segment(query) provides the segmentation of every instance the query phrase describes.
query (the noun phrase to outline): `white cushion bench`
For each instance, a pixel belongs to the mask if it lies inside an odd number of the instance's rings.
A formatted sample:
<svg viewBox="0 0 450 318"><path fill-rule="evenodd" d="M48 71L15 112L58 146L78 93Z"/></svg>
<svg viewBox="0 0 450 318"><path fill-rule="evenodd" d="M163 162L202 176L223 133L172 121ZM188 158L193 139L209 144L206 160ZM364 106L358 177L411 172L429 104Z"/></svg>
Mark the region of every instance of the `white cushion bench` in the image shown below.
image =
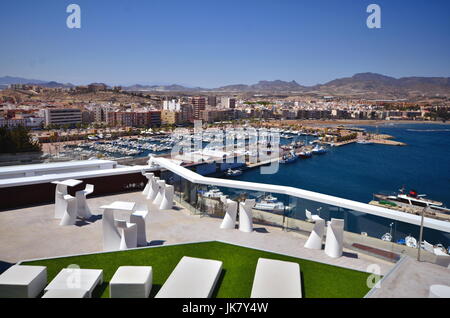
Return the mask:
<svg viewBox="0 0 450 318"><path fill-rule="evenodd" d="M155 297L156 298L209 298L212 294L222 269L222 261L203 259L184 256L177 265Z"/></svg>
<svg viewBox="0 0 450 318"><path fill-rule="evenodd" d="M302 298L301 285L300 266L296 263L263 258L259 258L256 269L251 294L251 298Z"/></svg>
<svg viewBox="0 0 450 318"><path fill-rule="evenodd" d="M110 281L110 298L148 298L152 287L152 266L120 266Z"/></svg>
<svg viewBox="0 0 450 318"><path fill-rule="evenodd" d="M93 269L64 268L54 278L45 289L46 292L52 289L83 289L87 291L87 297L91 299L95 287L103 282L103 270Z"/></svg>
<svg viewBox="0 0 450 318"><path fill-rule="evenodd" d="M14 265L0 275L0 298L35 298L42 292L47 282L47 270L45 266Z"/></svg>

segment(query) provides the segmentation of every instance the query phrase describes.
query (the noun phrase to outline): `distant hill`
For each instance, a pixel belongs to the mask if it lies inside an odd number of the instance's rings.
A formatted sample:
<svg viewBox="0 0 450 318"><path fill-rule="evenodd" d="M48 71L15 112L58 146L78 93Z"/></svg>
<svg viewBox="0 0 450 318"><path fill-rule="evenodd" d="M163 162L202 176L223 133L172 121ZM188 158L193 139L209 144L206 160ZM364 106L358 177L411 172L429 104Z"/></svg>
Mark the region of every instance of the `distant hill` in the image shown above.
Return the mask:
<svg viewBox="0 0 450 318"><path fill-rule="evenodd" d="M47 81L32 79L20 78L22 77L3 76L5 77L0 77L0 85L6 87L11 84L23 84L38 85L46 87L54 88L63 87L73 87L74 85L69 83L65 84L60 83L53 81Z"/></svg>
<svg viewBox="0 0 450 318"><path fill-rule="evenodd" d="M26 84L30 83L37 84L41 84L48 83L45 81L32 79L20 78L22 77L3 76L5 77L0 77L0 84L4 85L15 84Z"/></svg>
<svg viewBox="0 0 450 318"><path fill-rule="evenodd" d="M123 87L124 90L131 91L199 91L206 90L199 87L193 87L195 88L188 87L181 85L176 84L166 85L145 85L135 84L135 85Z"/></svg>
<svg viewBox="0 0 450 318"><path fill-rule="evenodd" d="M278 92L281 91L301 91L305 90L305 87L300 85L294 81L288 82L280 80L268 81L264 80L252 85L241 84L224 86L212 90L217 91L274 91Z"/></svg>
<svg viewBox="0 0 450 318"><path fill-rule="evenodd" d="M324 84L311 87L310 89L313 90L330 94L347 95L363 95L363 94L375 96L400 97L407 97L413 95L450 95L450 78L442 77L405 77L397 79L396 78L374 73L359 73L351 77L336 79Z"/></svg>
<svg viewBox="0 0 450 318"><path fill-rule="evenodd" d="M336 79L326 83L312 86L304 86L299 84L295 81L289 81L275 80L271 81L263 80L251 85L243 84L237 84L222 86L217 88L209 89L198 87L189 87L184 85L174 84L157 84L143 85L139 84L128 86L123 86L123 89L129 91L150 91L185 92L200 92L205 91L239 93L256 92L275 93L280 92L287 93L291 92L320 94L325 95L360 96L375 98L404 98L421 95L430 96L450 96L450 77L408 77L396 78L375 73L359 73L349 77ZM52 81L47 81L27 79L18 77L5 76L0 78L0 88L5 88L9 84L35 84L50 87L73 87L72 83L64 84Z"/></svg>

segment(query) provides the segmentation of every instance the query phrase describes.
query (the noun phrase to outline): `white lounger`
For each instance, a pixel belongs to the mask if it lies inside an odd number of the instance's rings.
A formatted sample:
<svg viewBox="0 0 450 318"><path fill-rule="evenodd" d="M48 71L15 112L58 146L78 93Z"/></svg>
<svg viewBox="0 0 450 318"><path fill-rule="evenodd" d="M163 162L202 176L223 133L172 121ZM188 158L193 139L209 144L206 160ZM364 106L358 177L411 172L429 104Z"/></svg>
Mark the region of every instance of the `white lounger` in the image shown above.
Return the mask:
<svg viewBox="0 0 450 318"><path fill-rule="evenodd" d="M110 298L148 298L152 287L152 266L120 266L110 281Z"/></svg>
<svg viewBox="0 0 450 318"><path fill-rule="evenodd" d="M81 289L72 288L68 289L51 289L46 292L42 297L43 298L87 298L88 296L88 291L84 289Z"/></svg>
<svg viewBox="0 0 450 318"><path fill-rule="evenodd" d="M0 298L35 298L42 292L47 282L47 268L43 266L14 265L0 275Z"/></svg>
<svg viewBox="0 0 450 318"><path fill-rule="evenodd" d="M251 298L302 298L301 285L300 266L296 263L269 259L259 258L257 265L254 279L251 294Z"/></svg>
<svg viewBox="0 0 450 318"><path fill-rule="evenodd" d="M177 265L155 297L156 298L209 298L212 294L222 269L222 262L214 260L195 258L184 256Z"/></svg>
<svg viewBox="0 0 450 318"><path fill-rule="evenodd" d="M60 290L61 289L83 289L87 291L87 297L91 299L95 287L103 282L103 270L91 269L65 268L61 270L45 289L47 291L54 289Z"/></svg>

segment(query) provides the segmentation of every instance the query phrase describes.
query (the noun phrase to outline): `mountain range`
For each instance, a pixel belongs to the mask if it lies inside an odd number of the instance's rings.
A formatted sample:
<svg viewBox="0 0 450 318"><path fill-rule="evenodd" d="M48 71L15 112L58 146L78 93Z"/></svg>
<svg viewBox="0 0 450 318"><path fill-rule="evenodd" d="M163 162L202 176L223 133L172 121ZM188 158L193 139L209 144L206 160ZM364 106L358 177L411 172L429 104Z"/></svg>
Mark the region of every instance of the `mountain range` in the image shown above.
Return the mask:
<svg viewBox="0 0 450 318"><path fill-rule="evenodd" d="M311 86L304 86L299 84L295 81L284 81L280 80L268 81L259 81L258 83L250 85L244 84L238 84L223 86L217 88L209 89L198 87L190 87L176 84L168 85L142 85L138 84L130 86L123 87L124 90L131 91L157 91L200 92L202 91L240 93L246 92L287 93L311 93L335 95L348 95L355 96L362 95L376 97L406 97L414 95L424 95L428 96L439 95L450 96L450 77L408 77L396 78L374 73L359 73L349 77L336 79L323 84ZM52 81L50 82L39 80L35 80L16 77L5 76L0 78L0 85L15 84L36 84L48 87L70 87L75 86L69 83L65 84Z"/></svg>

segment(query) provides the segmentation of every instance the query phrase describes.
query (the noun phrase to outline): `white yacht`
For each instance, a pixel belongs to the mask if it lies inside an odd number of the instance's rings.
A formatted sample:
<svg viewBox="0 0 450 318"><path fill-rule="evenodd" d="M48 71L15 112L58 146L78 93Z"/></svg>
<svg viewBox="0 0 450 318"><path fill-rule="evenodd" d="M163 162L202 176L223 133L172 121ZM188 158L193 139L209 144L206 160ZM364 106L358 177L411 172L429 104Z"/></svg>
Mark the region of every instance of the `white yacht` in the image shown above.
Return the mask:
<svg viewBox="0 0 450 318"><path fill-rule="evenodd" d="M259 202L255 203L254 209L271 212L278 213L283 213L285 208L284 204L283 203L278 201L277 198L270 195L268 195Z"/></svg>
<svg viewBox="0 0 450 318"><path fill-rule="evenodd" d="M203 192L203 197L210 198L214 198L218 199L224 194L217 188L211 188L211 189L204 193Z"/></svg>

